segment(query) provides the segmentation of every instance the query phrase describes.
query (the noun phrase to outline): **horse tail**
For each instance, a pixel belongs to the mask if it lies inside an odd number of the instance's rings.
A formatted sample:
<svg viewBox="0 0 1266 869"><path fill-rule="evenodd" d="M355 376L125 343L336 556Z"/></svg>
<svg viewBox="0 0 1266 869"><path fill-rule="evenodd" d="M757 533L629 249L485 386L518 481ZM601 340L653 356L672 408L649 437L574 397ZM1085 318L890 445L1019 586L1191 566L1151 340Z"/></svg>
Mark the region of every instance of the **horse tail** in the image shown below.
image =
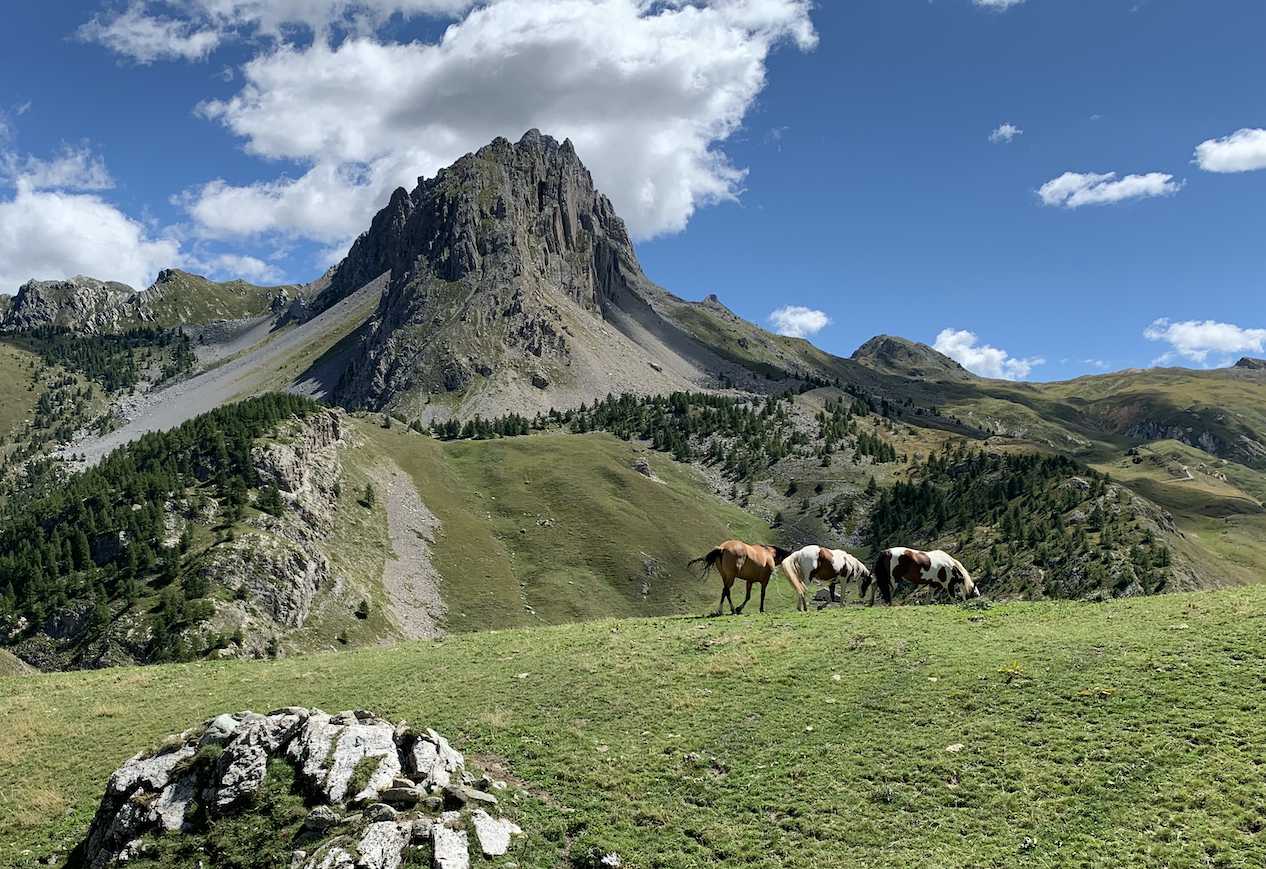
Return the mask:
<svg viewBox="0 0 1266 869"><path fill-rule="evenodd" d="M805 606L806 582L802 565L803 549L784 556L779 564L798 598L797 603L798 610Z"/></svg>
<svg viewBox="0 0 1266 869"><path fill-rule="evenodd" d="M717 561L723 556L725 550L721 547L716 547L704 556L692 560L687 563L687 568L703 561L704 567L700 578L706 578L708 571L715 566Z"/></svg>
<svg viewBox="0 0 1266 869"><path fill-rule="evenodd" d="M886 604L892 605L893 581L891 571L891 554L886 550L881 552L872 572L873 578ZM866 587L870 586L870 579L865 582Z"/></svg>

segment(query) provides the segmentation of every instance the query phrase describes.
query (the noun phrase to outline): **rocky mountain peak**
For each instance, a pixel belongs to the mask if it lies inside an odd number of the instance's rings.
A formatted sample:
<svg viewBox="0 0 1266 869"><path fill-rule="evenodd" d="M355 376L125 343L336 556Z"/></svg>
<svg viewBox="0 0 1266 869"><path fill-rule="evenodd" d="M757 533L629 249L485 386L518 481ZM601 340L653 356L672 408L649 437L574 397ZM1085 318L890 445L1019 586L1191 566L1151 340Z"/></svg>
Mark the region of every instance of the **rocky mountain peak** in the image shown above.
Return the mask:
<svg viewBox="0 0 1266 869"><path fill-rule="evenodd" d="M652 308L651 300L676 299L650 283L642 273L625 226L570 144L531 129L516 143L501 137L429 178L420 178L414 191L397 190L332 274L312 308L319 312L373 281L386 278L386 288L369 332L334 394L344 406L399 407L424 415L430 402L420 396L458 394L464 416L475 411L491 414L592 400L609 392L687 389L701 380L699 363L682 358L683 335ZM472 405L475 393L494 393L500 397Z"/></svg>
<svg viewBox="0 0 1266 869"><path fill-rule="evenodd" d="M956 361L925 344L912 342L904 338L880 335L867 341L852 355L852 359L876 371L912 378L930 380L962 380L979 379L975 375L965 369Z"/></svg>
<svg viewBox="0 0 1266 869"><path fill-rule="evenodd" d="M1253 372L1262 371L1266 371L1266 360L1249 357L1243 357L1232 367L1236 369L1245 370Z"/></svg>
<svg viewBox="0 0 1266 869"><path fill-rule="evenodd" d="M54 325L95 332L115 328L121 319L126 317L135 295L134 289L123 283L99 280L81 275L65 280L42 281L30 280L20 288L3 323L5 327L22 329Z"/></svg>
<svg viewBox="0 0 1266 869"><path fill-rule="evenodd" d="M642 275L626 229L607 198L599 193L569 140L561 142L531 129L516 144L500 137L428 179L420 177L412 193L399 187L337 268L315 307L321 310L388 271L395 287L427 274L451 283L491 271L551 278L577 302L592 309L622 272Z"/></svg>

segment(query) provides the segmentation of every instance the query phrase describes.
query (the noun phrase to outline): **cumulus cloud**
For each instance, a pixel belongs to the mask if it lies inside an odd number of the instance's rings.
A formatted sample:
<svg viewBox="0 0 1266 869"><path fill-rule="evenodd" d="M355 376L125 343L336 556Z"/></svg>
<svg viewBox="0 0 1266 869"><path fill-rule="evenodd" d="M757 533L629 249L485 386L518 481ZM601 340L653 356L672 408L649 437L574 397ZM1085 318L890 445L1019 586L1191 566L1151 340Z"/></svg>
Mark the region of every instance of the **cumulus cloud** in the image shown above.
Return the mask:
<svg viewBox="0 0 1266 869"><path fill-rule="evenodd" d="M1246 128L1220 139L1210 139L1198 145L1195 151L1196 161L1200 168L1206 171L1221 173L1233 173L1257 170L1266 168L1266 129L1252 129Z"/></svg>
<svg viewBox="0 0 1266 869"><path fill-rule="evenodd" d="M832 322L831 318L823 312L800 306L786 306L773 311L766 320L773 326L776 333L785 336L802 338L815 334Z"/></svg>
<svg viewBox="0 0 1266 869"><path fill-rule="evenodd" d="M224 280L238 279L261 285L279 284L285 279L282 271L272 264L248 255L220 254L205 256L194 254L187 258L187 267L212 278Z"/></svg>
<svg viewBox="0 0 1266 869"><path fill-rule="evenodd" d="M990 133L988 138L990 142L995 144L1002 143L1010 143L1015 136L1022 135L1024 131L1009 123L1004 123Z"/></svg>
<svg viewBox="0 0 1266 869"><path fill-rule="evenodd" d="M146 228L94 194L39 190L23 185L9 201L0 200L0 291L13 293L27 279L64 279L80 274L121 281L139 289L150 285L160 269L178 264L179 243L166 238L150 239Z"/></svg>
<svg viewBox="0 0 1266 869"><path fill-rule="evenodd" d="M204 239L272 234L308 238L332 245L355 237L397 185L408 187L499 135L516 140L530 128L571 141L637 239L681 231L697 207L736 199L746 173L716 147L738 130L765 83L767 56L782 42L810 51L818 40L809 18L811 0L717 0L687 4L640 0L492 0L482 3L429 0L312 3L295 0L191 0L178 6L191 33L211 27L223 41L247 33L273 36L241 70L243 87L229 99L207 101L199 113L244 139L247 153L299 167L297 173L237 186L217 178L180 196ZM385 41L374 28L392 14L459 15L435 43ZM146 2L128 8L163 25ZM310 41L288 37L296 26L318 34ZM130 44L137 59L143 55L142 43Z"/></svg>
<svg viewBox="0 0 1266 869"><path fill-rule="evenodd" d="M99 43L144 65L157 60L202 60L223 43L260 38L284 40L298 28L323 40L334 32L370 34L396 14L406 19L420 15L457 15L477 5L476 0L255 0L134 0L124 10L95 16L76 31L81 40ZM176 11L183 17L170 17Z"/></svg>
<svg viewBox="0 0 1266 869"><path fill-rule="evenodd" d="M988 345L977 346L978 336L970 331L947 328L939 333L933 348L958 362L969 371L984 377L1009 380L1024 380L1034 366L1044 364L1045 360L1039 357L1024 359L1010 357L1008 352Z"/></svg>
<svg viewBox="0 0 1266 869"><path fill-rule="evenodd" d="M203 60L220 45L224 33L214 27L199 27L197 23L148 15L147 3L134 3L125 10L103 21L99 15L77 29L76 34L80 40L99 43L116 52L130 57L140 64L150 64L157 60Z"/></svg>
<svg viewBox="0 0 1266 869"><path fill-rule="evenodd" d="M94 193L82 192L107 190L114 185L103 159L92 154L87 146L77 149L67 146L50 161L8 152L0 153L0 179L15 192L8 200L0 199L0 292L14 292L28 279L64 279L80 274L124 282L138 289L149 285L160 269L179 264L179 243L169 238L150 238L149 230Z"/></svg>
<svg viewBox="0 0 1266 869"><path fill-rule="evenodd" d="M1024 2L1024 0L973 0L973 5L999 11L1003 11Z"/></svg>
<svg viewBox="0 0 1266 869"><path fill-rule="evenodd" d="M1212 320L1172 322L1165 317L1153 322L1143 333L1148 340L1168 342L1173 349L1155 360L1152 364L1166 364L1181 356L1202 365L1206 364L1211 354L1218 354L1222 365L1230 364L1232 355L1247 353L1261 354L1266 346L1266 328L1245 328Z"/></svg>
<svg viewBox="0 0 1266 869"><path fill-rule="evenodd" d="M48 162L31 156L22 157L15 152L9 151L0 152L0 177L12 186L35 190L52 189L75 190L106 190L115 186L102 158L92 154L87 144L77 149L66 145L58 156Z"/></svg>
<svg viewBox="0 0 1266 869"><path fill-rule="evenodd" d="M1182 187L1185 182L1175 182L1172 175L1155 172L1144 175L1132 175L1116 180L1116 173L1099 174L1066 172L1065 174L1044 184L1037 192L1043 204L1073 209L1086 205L1113 204L1136 199L1175 195Z"/></svg>

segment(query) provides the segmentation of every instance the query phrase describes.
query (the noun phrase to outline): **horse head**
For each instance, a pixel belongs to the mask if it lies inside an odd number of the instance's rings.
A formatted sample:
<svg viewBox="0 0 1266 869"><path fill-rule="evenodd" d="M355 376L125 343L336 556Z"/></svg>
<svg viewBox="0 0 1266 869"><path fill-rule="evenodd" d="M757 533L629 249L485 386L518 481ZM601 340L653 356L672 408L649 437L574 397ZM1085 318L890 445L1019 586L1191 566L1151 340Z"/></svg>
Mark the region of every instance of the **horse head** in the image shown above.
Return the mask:
<svg viewBox="0 0 1266 869"><path fill-rule="evenodd" d="M962 583L965 597L972 598L977 598L981 596L981 592L964 566L955 560L954 573L956 579Z"/></svg>
<svg viewBox="0 0 1266 869"><path fill-rule="evenodd" d="M865 597L866 593L875 579L873 574L869 570L864 568L862 577L859 583L859 600L864 597Z"/></svg>

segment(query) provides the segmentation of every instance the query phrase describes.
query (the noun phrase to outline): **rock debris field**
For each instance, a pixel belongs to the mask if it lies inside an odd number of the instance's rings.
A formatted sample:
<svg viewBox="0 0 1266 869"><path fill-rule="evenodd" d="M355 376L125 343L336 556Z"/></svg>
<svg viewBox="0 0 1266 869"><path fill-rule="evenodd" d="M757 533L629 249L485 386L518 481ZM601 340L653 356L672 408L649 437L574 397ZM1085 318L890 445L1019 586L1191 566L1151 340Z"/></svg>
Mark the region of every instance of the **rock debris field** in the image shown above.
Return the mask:
<svg viewBox="0 0 1266 869"><path fill-rule="evenodd" d="M249 811L265 782L270 760L290 763L311 807L294 839L289 865L293 869L399 869L409 849L429 850L435 869L467 869L473 846L489 857L505 855L524 831L500 814L502 805L530 798L524 791L466 770L463 755L433 730L389 723L366 711L345 711L332 716L318 709L288 707L263 715L248 711L221 715L164 741L159 751L138 753L112 775L82 848L83 866L99 869L145 856L156 856L166 836L184 833L196 836L207 823Z"/></svg>

